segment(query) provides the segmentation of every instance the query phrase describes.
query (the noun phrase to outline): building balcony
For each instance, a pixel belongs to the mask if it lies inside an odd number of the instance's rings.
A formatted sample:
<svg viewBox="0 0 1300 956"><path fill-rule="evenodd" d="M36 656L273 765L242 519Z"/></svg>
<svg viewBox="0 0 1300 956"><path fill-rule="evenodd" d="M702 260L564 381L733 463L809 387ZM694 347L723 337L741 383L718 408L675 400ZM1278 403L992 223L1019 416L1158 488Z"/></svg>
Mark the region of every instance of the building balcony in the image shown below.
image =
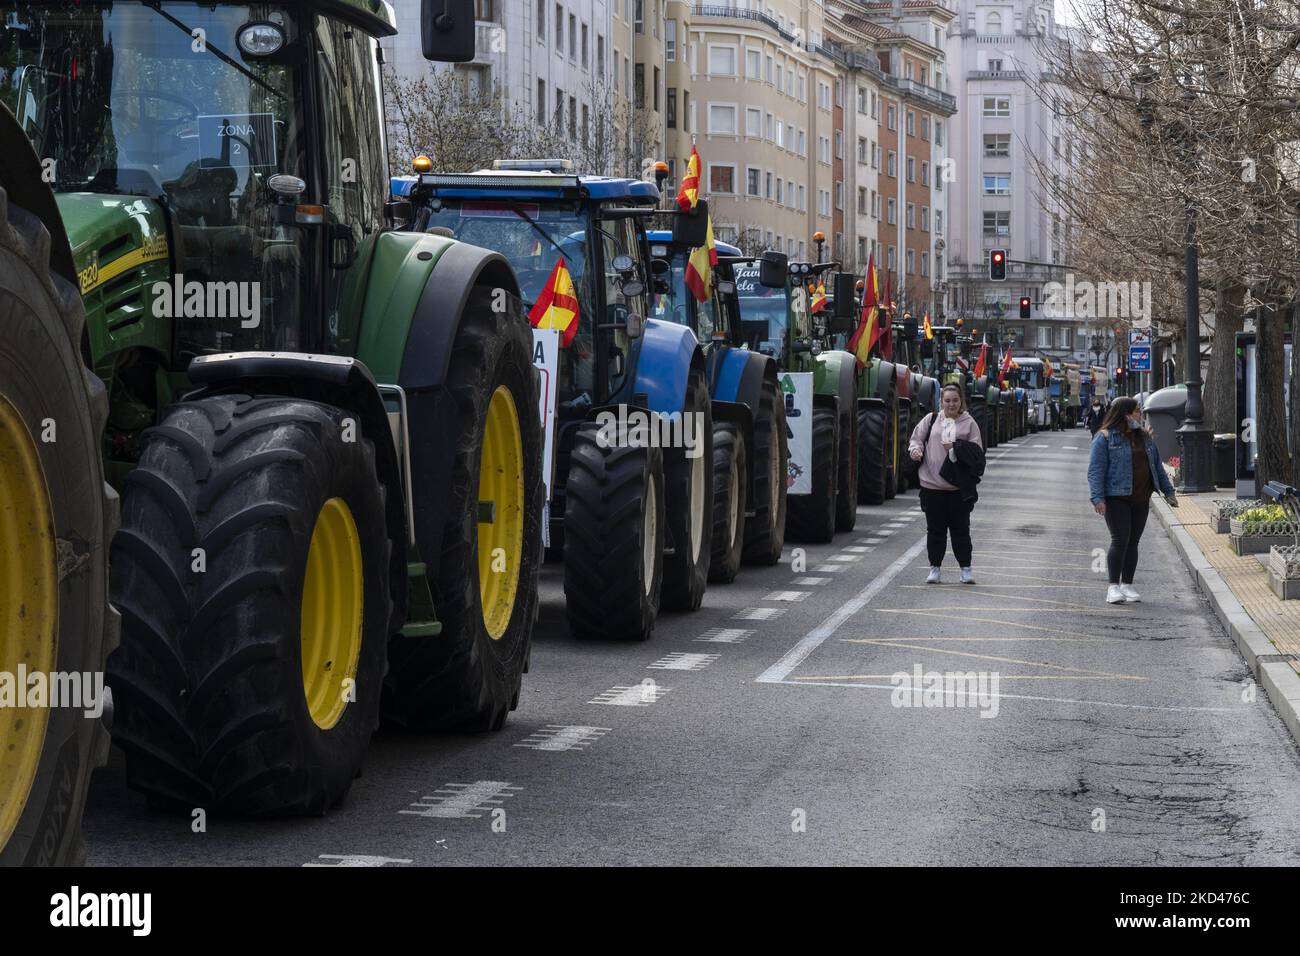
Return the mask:
<svg viewBox="0 0 1300 956"><path fill-rule="evenodd" d="M1003 70L999 71L983 70L967 71L967 80L1025 80L1026 74L1022 71L1013 71Z"/></svg>
<svg viewBox="0 0 1300 956"><path fill-rule="evenodd" d="M780 23L776 19L761 12L736 8L717 4L695 4L692 9L692 18L738 19L762 23L769 27L785 39L792 42L796 40L796 35L781 27Z"/></svg>

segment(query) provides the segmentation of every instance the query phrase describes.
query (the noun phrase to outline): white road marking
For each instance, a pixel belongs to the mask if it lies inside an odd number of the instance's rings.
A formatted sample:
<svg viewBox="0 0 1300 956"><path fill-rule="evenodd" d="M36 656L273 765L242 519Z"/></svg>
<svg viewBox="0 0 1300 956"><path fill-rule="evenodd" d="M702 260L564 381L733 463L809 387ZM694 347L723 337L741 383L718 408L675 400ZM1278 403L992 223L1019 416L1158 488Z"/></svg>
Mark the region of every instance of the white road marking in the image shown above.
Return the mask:
<svg viewBox="0 0 1300 956"><path fill-rule="evenodd" d="M320 854L316 861L305 863L302 867L380 867L390 864L412 864L412 859L390 858L379 856L356 854Z"/></svg>
<svg viewBox="0 0 1300 956"><path fill-rule="evenodd" d="M848 555L838 554L827 557L827 561L832 562L849 563L853 563L861 560L861 555Z"/></svg>
<svg viewBox="0 0 1300 956"><path fill-rule="evenodd" d="M831 579L820 577L803 577L795 580L793 584L804 586L810 586L823 585Z"/></svg>
<svg viewBox="0 0 1300 956"><path fill-rule="evenodd" d="M777 608L758 607L760 608L748 608L740 611L733 615L733 620L747 620L764 621L776 619L785 613L785 609Z"/></svg>
<svg viewBox="0 0 1300 956"><path fill-rule="evenodd" d="M876 534L881 537L887 537L893 534L894 532L893 530L886 528L877 531Z"/></svg>
<svg viewBox="0 0 1300 956"><path fill-rule="evenodd" d="M1078 450L1082 447L1081 446L1071 445L1062 446L1063 449Z"/></svg>
<svg viewBox="0 0 1300 956"><path fill-rule="evenodd" d="M648 669L687 670L694 671L703 669L720 659L720 655L712 654L674 652L649 665Z"/></svg>
<svg viewBox="0 0 1300 956"><path fill-rule="evenodd" d="M655 702L668 693L668 688L662 687L651 681L632 686L618 685L592 699L587 703L616 706L646 707Z"/></svg>
<svg viewBox="0 0 1300 956"><path fill-rule="evenodd" d="M547 725L542 729L535 732L513 746L543 751L558 751L581 750L586 748L611 730L610 728L580 725Z"/></svg>
<svg viewBox="0 0 1300 956"><path fill-rule="evenodd" d="M922 553L925 547L925 540L917 542L876 578L857 596L847 601L802 639L778 661L759 676L756 682L773 683L784 682L786 677L797 667L819 646L850 618L868 604L878 593L884 589Z"/></svg>
<svg viewBox="0 0 1300 956"><path fill-rule="evenodd" d="M847 553L861 554L868 553L875 549L865 546L847 546L841 549Z"/></svg>
<svg viewBox="0 0 1300 956"><path fill-rule="evenodd" d="M837 573L846 570L846 566L841 564L824 564L812 569L818 573Z"/></svg>
<svg viewBox="0 0 1300 956"><path fill-rule="evenodd" d="M695 641L725 643L741 643L756 632L751 629L723 628L711 628L695 639Z"/></svg>
<svg viewBox="0 0 1300 956"><path fill-rule="evenodd" d="M499 781L481 780L471 784L451 783L411 805L414 809L400 810L399 814L414 815L430 818L471 818L476 819L511 797L523 788Z"/></svg>
<svg viewBox="0 0 1300 956"><path fill-rule="evenodd" d="M802 591L779 590L771 592L762 599L768 601L797 602L804 600L810 592Z"/></svg>

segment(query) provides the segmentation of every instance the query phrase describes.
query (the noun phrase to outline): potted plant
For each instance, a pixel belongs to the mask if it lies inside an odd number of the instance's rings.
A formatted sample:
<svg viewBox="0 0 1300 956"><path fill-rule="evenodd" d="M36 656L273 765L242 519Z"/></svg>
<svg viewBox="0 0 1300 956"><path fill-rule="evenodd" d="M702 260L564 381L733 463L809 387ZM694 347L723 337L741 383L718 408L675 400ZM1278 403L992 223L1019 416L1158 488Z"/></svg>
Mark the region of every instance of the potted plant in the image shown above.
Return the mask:
<svg viewBox="0 0 1300 956"><path fill-rule="evenodd" d="M1300 545L1292 544L1288 545L1273 545L1270 550L1268 567L1271 585L1275 593L1280 599L1287 600L1300 598Z"/></svg>
<svg viewBox="0 0 1300 956"><path fill-rule="evenodd" d="M1226 534L1230 532L1229 522L1232 517L1265 504L1264 500L1257 498L1234 498L1232 499L1219 499L1212 502L1213 506L1210 515L1210 523L1214 531L1221 534Z"/></svg>
<svg viewBox="0 0 1300 956"><path fill-rule="evenodd" d="M1249 509L1229 519L1230 539L1234 550L1238 555L1259 554L1269 553L1273 545L1297 544L1297 527L1286 508L1276 504L1266 504Z"/></svg>

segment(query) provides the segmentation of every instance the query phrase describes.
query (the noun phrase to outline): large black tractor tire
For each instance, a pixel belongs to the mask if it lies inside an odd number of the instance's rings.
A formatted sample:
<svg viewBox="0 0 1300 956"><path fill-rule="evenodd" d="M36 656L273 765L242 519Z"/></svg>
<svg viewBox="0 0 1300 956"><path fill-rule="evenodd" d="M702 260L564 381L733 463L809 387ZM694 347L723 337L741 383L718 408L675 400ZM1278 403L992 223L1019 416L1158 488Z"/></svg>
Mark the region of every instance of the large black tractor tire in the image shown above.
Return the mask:
<svg viewBox="0 0 1300 956"><path fill-rule="evenodd" d="M912 428L910 404L906 409L900 409L898 426L899 430L895 465L896 485L896 490L898 494L904 493L910 488L905 473L904 465L909 457L908 446Z"/></svg>
<svg viewBox="0 0 1300 956"><path fill-rule="evenodd" d="M673 611L694 611L700 607L708 584L712 547L714 482L713 477L713 428L710 397L703 369L691 369L683 410L696 425L692 429L696 446L687 455L687 449L669 449L665 454L666 514L672 534L673 551L664 557L662 609Z"/></svg>
<svg viewBox="0 0 1300 956"><path fill-rule="evenodd" d="M648 640L654 630L661 599L666 513L664 491L663 457L660 449L610 445L600 440L597 425L583 425L575 435L566 487L564 558L564 587L571 633L582 639Z"/></svg>
<svg viewBox="0 0 1300 956"><path fill-rule="evenodd" d="M777 380L771 379L762 383L758 408L754 410L754 452L752 458L754 477L754 499L750 504L750 515L745 519L743 561L749 564L770 566L779 563L785 540L788 505L788 439L784 397Z"/></svg>
<svg viewBox="0 0 1300 956"><path fill-rule="evenodd" d="M898 492L898 485L900 476L897 459L898 451L895 442L894 431L897 427L895 410L889 410L886 415L884 441L886 453L886 468L884 490L884 496L886 500L895 498Z"/></svg>
<svg viewBox="0 0 1300 956"><path fill-rule="evenodd" d="M813 415L811 475L812 479L812 493L807 495L794 495L789 498L787 518L787 536L792 540L814 543L826 543L832 541L836 529L838 477L838 456L836 418L833 409L815 408ZM846 442L849 436L842 436Z"/></svg>
<svg viewBox="0 0 1300 956"><path fill-rule="evenodd" d="M501 729L518 702L538 609L537 581L541 562L542 472L543 435L537 414L538 396L531 335L525 323L493 310L485 290L465 311L453 345L446 388L455 404L454 427L445 434L417 439L449 443L455 454L448 488L415 488L416 494L446 494L451 500L435 570L431 573L433 602L442 630L436 637L395 634L390 644L383 713L387 722L409 728L478 732ZM490 502L490 515L479 513Z"/></svg>
<svg viewBox="0 0 1300 956"><path fill-rule="evenodd" d="M84 312L78 289L50 268L50 236L38 218L12 204L0 188L0 670L14 675L21 664L31 671L100 675L118 636L118 617L108 601L108 543L117 522L117 496L103 480L99 443L107 414L107 391L82 360ZM83 716L96 705L79 706L0 709L0 866L81 864L86 859L80 823L92 769L106 761L109 739L102 720Z"/></svg>
<svg viewBox="0 0 1300 956"><path fill-rule="evenodd" d="M859 460L859 500L870 505L879 505L884 503L887 471L885 440L886 436L887 411L883 406L865 405L859 407L857 417L857 437Z"/></svg>
<svg viewBox="0 0 1300 956"><path fill-rule="evenodd" d="M713 456L712 471L713 497L711 550L709 582L726 583L733 582L741 567L746 525L747 455L743 433L737 425L729 422L716 424L713 436Z"/></svg>
<svg viewBox="0 0 1300 956"><path fill-rule="evenodd" d="M850 425L851 418L847 415L841 420L838 459L835 531L846 532L854 530L857 521L859 452L856 442L852 440L853 431Z"/></svg>
<svg viewBox="0 0 1300 956"><path fill-rule="evenodd" d="M156 805L178 809L199 807L246 814L322 814L342 800L359 769L379 716L393 606L390 581L391 542L385 519L386 495L400 492L379 482L374 443L357 430L354 415L343 408L297 398L225 394L179 402L166 409L158 426L143 433L141 461L125 482L121 527L112 544L112 596L123 617L121 647L110 657L108 677L115 703L114 739L126 754L127 783Z"/></svg>

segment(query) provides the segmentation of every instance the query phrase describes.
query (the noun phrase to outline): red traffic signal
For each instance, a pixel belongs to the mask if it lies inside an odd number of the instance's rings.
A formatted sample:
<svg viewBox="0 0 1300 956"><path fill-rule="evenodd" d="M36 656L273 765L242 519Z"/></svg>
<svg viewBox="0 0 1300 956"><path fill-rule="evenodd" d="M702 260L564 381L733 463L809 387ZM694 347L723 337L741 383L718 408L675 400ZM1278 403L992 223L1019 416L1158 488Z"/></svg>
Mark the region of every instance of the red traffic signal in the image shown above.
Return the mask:
<svg viewBox="0 0 1300 956"><path fill-rule="evenodd" d="M1122 379L1125 371L1123 367L1116 367L1115 371L1115 375L1117 379Z"/></svg>
<svg viewBox="0 0 1300 956"><path fill-rule="evenodd" d="M989 277L990 281L1006 281L1006 254L1005 250L999 249L995 249L990 252L989 263Z"/></svg>
<svg viewBox="0 0 1300 956"><path fill-rule="evenodd" d="M1029 319L1031 316L1031 299L1028 297L1021 297L1019 300L1019 317L1022 319Z"/></svg>

